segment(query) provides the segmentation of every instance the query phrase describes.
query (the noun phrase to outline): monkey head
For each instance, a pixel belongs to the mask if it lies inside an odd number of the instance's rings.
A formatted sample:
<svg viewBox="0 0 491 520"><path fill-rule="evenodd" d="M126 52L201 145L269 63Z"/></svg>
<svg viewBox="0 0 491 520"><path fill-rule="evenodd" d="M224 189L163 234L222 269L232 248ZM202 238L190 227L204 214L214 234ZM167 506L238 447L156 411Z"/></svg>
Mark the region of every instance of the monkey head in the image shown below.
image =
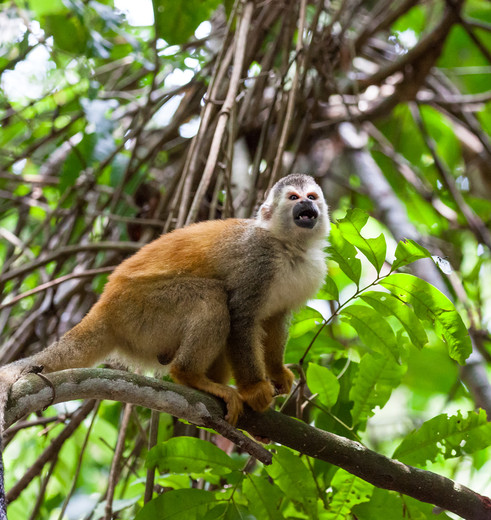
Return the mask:
<svg viewBox="0 0 491 520"><path fill-rule="evenodd" d="M261 205L257 217L261 226L269 230L279 238L283 237L290 238L297 237L304 240L310 238L323 238L328 232L329 220L326 203L321 189L311 176L300 174L291 174L278 181L272 188L265 202Z"/></svg>

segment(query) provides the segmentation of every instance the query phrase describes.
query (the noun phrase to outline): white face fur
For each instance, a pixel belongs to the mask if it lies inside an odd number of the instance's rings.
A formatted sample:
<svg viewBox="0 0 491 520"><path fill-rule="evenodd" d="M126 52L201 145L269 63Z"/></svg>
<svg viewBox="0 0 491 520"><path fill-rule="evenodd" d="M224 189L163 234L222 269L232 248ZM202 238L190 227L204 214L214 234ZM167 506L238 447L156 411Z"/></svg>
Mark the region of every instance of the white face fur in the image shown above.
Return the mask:
<svg viewBox="0 0 491 520"><path fill-rule="evenodd" d="M258 218L261 226L269 230L279 238L309 242L323 238L328 234L329 220L326 203L322 191L312 178L306 175L294 174L281 179L273 186L266 200L259 209Z"/></svg>

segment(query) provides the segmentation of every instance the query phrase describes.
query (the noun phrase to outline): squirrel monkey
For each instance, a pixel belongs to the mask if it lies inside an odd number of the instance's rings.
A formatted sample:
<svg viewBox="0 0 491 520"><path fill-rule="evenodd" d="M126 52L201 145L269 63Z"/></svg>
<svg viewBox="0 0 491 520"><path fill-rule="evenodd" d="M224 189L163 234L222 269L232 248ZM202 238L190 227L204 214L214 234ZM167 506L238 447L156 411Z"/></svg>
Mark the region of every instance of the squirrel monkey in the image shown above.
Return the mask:
<svg viewBox="0 0 491 520"><path fill-rule="evenodd" d="M327 208L321 189L309 175L292 174L282 179L274 185L255 219L230 219L201 222L163 235L120 264L111 275L100 298L81 322L50 346L39 353L6 366L0 374L9 372L11 382L34 367L49 372L70 368L93 366L114 353L133 364L155 369L159 365L167 365L175 382L208 392L223 399L227 405L227 421L235 424L245 402L257 412L267 409L276 393L289 393L295 376L282 364L290 313L314 296L323 282L326 272L324 249L329 223ZM226 385L232 374L238 390Z"/></svg>

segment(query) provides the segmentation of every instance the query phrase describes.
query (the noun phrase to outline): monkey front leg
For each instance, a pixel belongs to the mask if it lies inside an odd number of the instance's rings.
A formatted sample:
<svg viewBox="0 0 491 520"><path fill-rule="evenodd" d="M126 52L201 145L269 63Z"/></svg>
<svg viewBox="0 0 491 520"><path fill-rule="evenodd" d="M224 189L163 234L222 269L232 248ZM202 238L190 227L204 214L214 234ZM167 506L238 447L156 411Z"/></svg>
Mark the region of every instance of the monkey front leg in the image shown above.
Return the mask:
<svg viewBox="0 0 491 520"><path fill-rule="evenodd" d="M232 327L228 343L229 355L239 393L245 402L253 409L260 412L264 411L271 405L275 393L273 385L267 380L261 342L261 331L259 325L253 325L247 326L243 323L238 327L236 322Z"/></svg>
<svg viewBox="0 0 491 520"><path fill-rule="evenodd" d="M264 356L267 375L275 387L277 394L286 394L290 392L294 379L294 375L288 368L284 366L284 351L288 337L288 329L290 317L289 313L280 313L269 318L262 323L262 327L266 335L264 341Z"/></svg>

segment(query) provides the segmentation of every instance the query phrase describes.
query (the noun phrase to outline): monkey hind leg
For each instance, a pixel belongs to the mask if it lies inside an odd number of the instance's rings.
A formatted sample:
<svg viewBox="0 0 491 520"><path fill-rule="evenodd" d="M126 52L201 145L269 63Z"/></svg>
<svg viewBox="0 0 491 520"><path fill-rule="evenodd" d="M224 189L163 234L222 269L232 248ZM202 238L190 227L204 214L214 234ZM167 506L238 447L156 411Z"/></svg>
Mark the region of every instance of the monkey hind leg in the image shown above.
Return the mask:
<svg viewBox="0 0 491 520"><path fill-rule="evenodd" d="M214 280L195 279L180 283L180 291L187 303L186 316L182 323L180 342L171 365L170 374L174 381L209 393L223 399L227 405L226 421L235 424L242 409L242 400L237 391L225 384L230 377L230 373L226 350L227 339L230 331L230 320L227 302L227 294L221 282Z"/></svg>

